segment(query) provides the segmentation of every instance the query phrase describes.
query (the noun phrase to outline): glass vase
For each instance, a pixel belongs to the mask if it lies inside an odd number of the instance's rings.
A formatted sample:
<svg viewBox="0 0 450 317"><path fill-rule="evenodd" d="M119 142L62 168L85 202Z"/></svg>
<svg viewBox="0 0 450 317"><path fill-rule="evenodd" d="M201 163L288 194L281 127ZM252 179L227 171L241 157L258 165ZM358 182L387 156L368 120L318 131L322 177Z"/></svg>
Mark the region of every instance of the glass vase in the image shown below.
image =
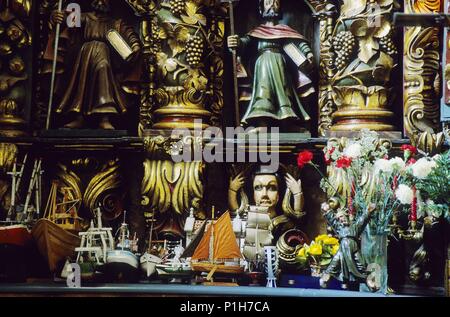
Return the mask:
<svg viewBox="0 0 450 317"><path fill-rule="evenodd" d="M320 265L312 264L310 266L311 272L311 276L314 277L321 277L321 267Z"/></svg>
<svg viewBox="0 0 450 317"><path fill-rule="evenodd" d="M361 291L372 292L387 294L388 288L388 279L387 256L388 234L377 232L374 228L368 225L363 233L361 237L361 254L366 265L367 266L368 276L365 284L361 284L360 289Z"/></svg>

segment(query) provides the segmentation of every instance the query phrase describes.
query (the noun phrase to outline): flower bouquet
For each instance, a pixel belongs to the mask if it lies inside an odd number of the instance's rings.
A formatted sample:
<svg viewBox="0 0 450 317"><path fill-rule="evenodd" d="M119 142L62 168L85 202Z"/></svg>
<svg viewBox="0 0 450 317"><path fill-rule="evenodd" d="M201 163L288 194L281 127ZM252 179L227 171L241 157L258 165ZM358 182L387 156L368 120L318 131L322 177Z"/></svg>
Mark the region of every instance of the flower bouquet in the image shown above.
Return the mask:
<svg viewBox="0 0 450 317"><path fill-rule="evenodd" d="M322 269L327 267L330 263L334 255L338 252L339 248L339 240L334 237L323 234L316 237L309 245L305 244L297 250L296 261L299 269L305 269L309 267L311 268L311 275L316 277L320 277L320 273Z"/></svg>

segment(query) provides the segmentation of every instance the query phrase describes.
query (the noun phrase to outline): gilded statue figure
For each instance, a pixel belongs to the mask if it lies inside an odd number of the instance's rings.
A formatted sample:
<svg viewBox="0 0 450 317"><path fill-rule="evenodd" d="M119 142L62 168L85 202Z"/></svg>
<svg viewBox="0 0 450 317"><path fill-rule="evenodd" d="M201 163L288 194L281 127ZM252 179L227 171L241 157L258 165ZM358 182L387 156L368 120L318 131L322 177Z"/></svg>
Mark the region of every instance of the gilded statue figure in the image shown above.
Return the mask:
<svg viewBox="0 0 450 317"><path fill-rule="evenodd" d="M335 214L327 203L322 204L322 211L329 224L339 237L340 244L338 252L334 256L331 262L323 274L320 280L321 287L325 288L331 276L342 282L342 288L347 290L349 283L358 282L364 282L367 278L366 264L360 252L360 239L361 235L370 221L370 216L375 209L374 206L370 206L357 218L351 223L346 211L340 210Z"/></svg>
<svg viewBox="0 0 450 317"><path fill-rule="evenodd" d="M268 208L268 212L271 219L271 231L274 238L274 244L278 240L281 235L287 231L296 227L297 221L305 215L303 211L304 199L301 183L301 179L297 181L291 174L286 174L285 178L286 188L286 193L280 208L279 204L280 200L281 180L278 174L261 168L253 176L252 183L253 197L255 205ZM230 208L234 211L241 212L243 208L238 207L238 194L241 193L241 205L248 203L246 195L243 191L245 180L243 173L241 173L231 179L228 196ZM293 195L293 207L290 201Z"/></svg>
<svg viewBox="0 0 450 317"><path fill-rule="evenodd" d="M86 124L86 119L93 118L101 129L114 129L112 119L127 112L126 93L139 94L141 44L139 36L132 27L120 19L111 16L111 0L92 0L91 5L93 12L81 13L81 27L70 27L65 23L67 13L56 10L52 12L51 21L52 25L61 24L60 47L58 51L58 66L57 73L67 75L60 77L57 86L61 91L62 97L56 107L56 113L63 115L68 123L63 127L73 129L83 128ZM51 34L45 53L44 60L53 61L55 35ZM126 58L113 44L125 46L130 51ZM109 37L112 31L117 42L113 43ZM122 58L121 62L116 61Z"/></svg>
<svg viewBox="0 0 450 317"><path fill-rule="evenodd" d="M311 120L300 98L309 96L315 91L310 75L313 69L313 54L307 39L301 34L289 26L280 23L281 15L281 0L259 0L260 15L264 19L264 23L258 26L242 37L235 35L228 37L228 48L233 49L238 49L238 53L248 50L251 44L257 45L256 59L253 72L253 88L250 102L240 124L246 126L260 127L279 126L283 128L289 123L298 123Z"/></svg>

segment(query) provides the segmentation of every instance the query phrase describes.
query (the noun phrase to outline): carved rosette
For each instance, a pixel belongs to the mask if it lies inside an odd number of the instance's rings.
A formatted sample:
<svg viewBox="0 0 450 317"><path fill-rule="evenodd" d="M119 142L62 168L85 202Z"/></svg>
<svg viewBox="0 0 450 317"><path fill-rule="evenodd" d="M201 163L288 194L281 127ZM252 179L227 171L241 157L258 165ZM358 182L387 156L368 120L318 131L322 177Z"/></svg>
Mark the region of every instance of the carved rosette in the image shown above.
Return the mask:
<svg viewBox="0 0 450 317"><path fill-rule="evenodd" d="M196 212L196 217L203 218L202 211L202 203L204 192L203 182L202 181L204 166L203 162L187 162L173 163L172 161L152 160L147 159L144 163L144 174L141 191L142 197L142 205L144 209L144 213L147 219L152 218L154 214L157 222L156 232L165 235L169 235L181 238L184 234L183 228L185 219L192 207Z"/></svg>
<svg viewBox="0 0 450 317"><path fill-rule="evenodd" d="M5 136L20 136L26 134L23 130L25 125L23 118L23 113L27 100L26 94L28 77L27 70L30 65L26 65L27 54L32 42L31 35L29 28L29 20L32 2L29 0L12 0L1 6L0 19L0 121L0 135Z"/></svg>
<svg viewBox="0 0 450 317"><path fill-rule="evenodd" d="M439 114L440 102L439 98L440 94L440 32L438 28L428 27L406 27L404 35L404 54L403 58L404 64L403 71L404 75L403 79L404 89L403 104L404 102L404 125L405 131L415 146L428 153L435 153L439 150L444 140L443 133L437 133L440 129L440 118ZM405 3L405 13L433 13L440 12L441 8L441 0L407 0Z"/></svg>

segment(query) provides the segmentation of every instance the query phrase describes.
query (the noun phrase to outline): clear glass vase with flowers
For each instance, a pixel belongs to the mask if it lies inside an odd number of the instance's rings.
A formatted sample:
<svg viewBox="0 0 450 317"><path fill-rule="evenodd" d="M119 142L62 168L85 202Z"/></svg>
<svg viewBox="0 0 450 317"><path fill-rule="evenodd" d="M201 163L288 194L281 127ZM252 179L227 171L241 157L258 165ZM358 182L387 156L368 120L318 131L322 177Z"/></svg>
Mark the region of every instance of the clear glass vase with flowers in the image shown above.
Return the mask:
<svg viewBox="0 0 450 317"><path fill-rule="evenodd" d="M380 273L376 276L370 288L387 292L387 238L391 228L392 221L398 212L405 211L410 205L412 210L410 217L412 222L415 218L413 213L415 192L405 191L408 182L410 182L409 165L414 164L413 154L417 151L413 146L403 146L404 158L397 157L389 158L388 153L392 145L390 141L378 138L378 133L363 129L359 138L353 139L330 139L324 150L324 157L327 168L327 176L324 176L316 164L308 162L322 174L321 187L328 196L331 209L340 214L346 214L351 222L359 219L367 210L372 209L370 220L361 237L361 252L366 264L372 264L366 272L368 276L373 276L370 272L371 268ZM299 159L307 157L305 154L299 153ZM304 166L304 159L300 159ZM302 168L301 163L298 168Z"/></svg>

